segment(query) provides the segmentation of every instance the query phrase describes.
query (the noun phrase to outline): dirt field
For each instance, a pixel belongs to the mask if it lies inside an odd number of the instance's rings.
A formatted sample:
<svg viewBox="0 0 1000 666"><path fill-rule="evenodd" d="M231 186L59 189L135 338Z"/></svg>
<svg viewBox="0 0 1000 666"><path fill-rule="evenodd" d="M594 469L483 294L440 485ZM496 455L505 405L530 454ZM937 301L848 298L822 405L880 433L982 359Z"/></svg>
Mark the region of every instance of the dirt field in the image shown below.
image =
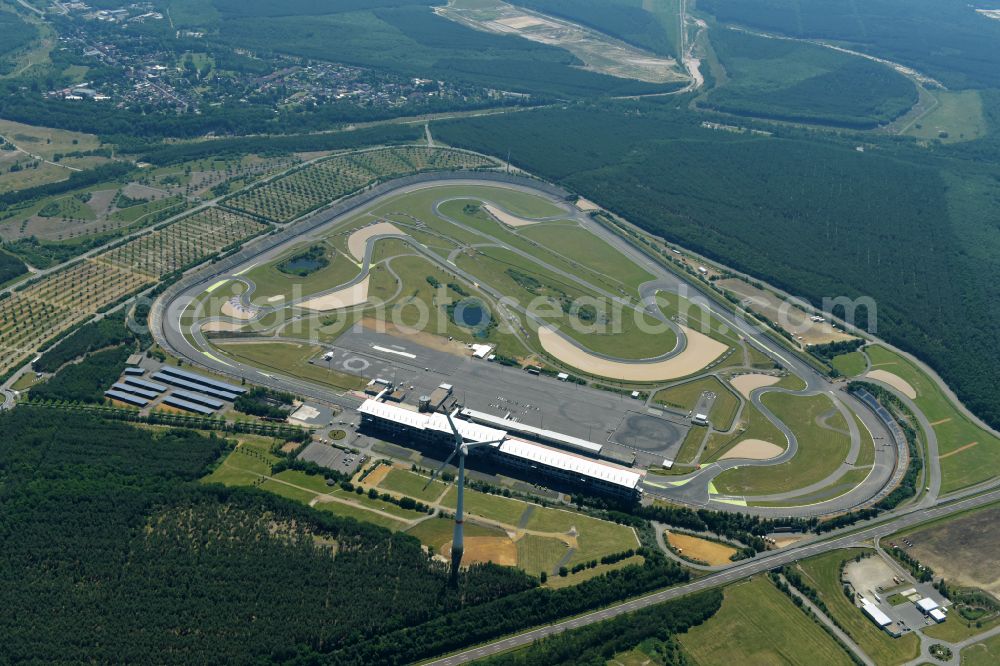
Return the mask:
<svg viewBox="0 0 1000 666"><path fill-rule="evenodd" d="M377 487L389 474L392 469L390 465L383 464L378 467L370 474L365 478L364 483L366 486L373 487Z"/></svg>
<svg viewBox="0 0 1000 666"><path fill-rule="evenodd" d="M906 551L911 555L953 584L980 588L1000 598L1000 533L996 528L1000 515L1000 506L994 506L944 523L934 524L926 529L911 533L907 536L915 545Z"/></svg>
<svg viewBox="0 0 1000 666"><path fill-rule="evenodd" d="M498 221L506 225L513 227L519 227L537 224L538 220L523 218L508 213L490 204L485 204L483 207L488 213Z"/></svg>
<svg viewBox="0 0 1000 666"><path fill-rule="evenodd" d="M451 0L446 7L438 7L433 11L444 17L478 30L509 35L515 35L531 41L563 48L582 60L585 68L618 77L658 83L679 80L683 77L674 58L661 57L581 25L547 14L538 13L497 0Z"/></svg>
<svg viewBox="0 0 1000 666"><path fill-rule="evenodd" d="M399 228L392 224L387 222L380 222L375 224L367 226L352 233L348 239L348 249L351 255L359 262L363 259L365 252L367 241L374 236L391 234L403 235L403 233Z"/></svg>
<svg viewBox="0 0 1000 666"><path fill-rule="evenodd" d="M827 322L819 323L812 322L809 315L770 292L758 289L738 279L719 280L717 284L749 303L750 308L776 322L795 337L802 346L855 339L853 336L836 329Z"/></svg>
<svg viewBox="0 0 1000 666"><path fill-rule="evenodd" d="M667 360L645 363L631 363L606 359L595 355L577 346L545 326L538 330L540 342L545 351L561 361L590 374L618 379L624 381L648 382L675 379L691 375L702 369L721 356L728 349L725 345L697 331L681 326L682 330L687 337L687 347L682 353Z"/></svg>
<svg viewBox="0 0 1000 666"><path fill-rule="evenodd" d="M845 578L851 582L857 592L869 597L877 593L879 587L888 588L895 585L893 578L895 574L892 568L878 556L867 557L858 562L849 562L844 569Z"/></svg>
<svg viewBox="0 0 1000 666"><path fill-rule="evenodd" d="M366 276L362 281L350 286L336 291L321 297L314 298L300 303L301 307L318 311L326 311L350 307L364 303L368 298L369 276Z"/></svg>
<svg viewBox="0 0 1000 666"><path fill-rule="evenodd" d="M781 377L762 374L745 374L730 378L729 382L740 394L749 399L752 391L758 388L770 386L779 382Z"/></svg>
<svg viewBox="0 0 1000 666"><path fill-rule="evenodd" d="M766 441L755 439L748 439L740 442L718 459L722 460L736 458L755 460L767 460L775 457L781 454L784 450L782 447Z"/></svg>
<svg viewBox="0 0 1000 666"><path fill-rule="evenodd" d="M911 399L917 399L917 392L907 381L897 375L885 370L877 369L868 372L865 377L882 382L891 386L899 391L904 395Z"/></svg>
<svg viewBox="0 0 1000 666"><path fill-rule="evenodd" d="M517 566L517 546L510 538L506 537L466 537L462 562L465 565L476 563L492 562L504 566ZM450 560L452 541L449 540L442 549L441 554L446 556Z"/></svg>
<svg viewBox="0 0 1000 666"><path fill-rule="evenodd" d="M667 532L666 536L670 544L681 551L684 556L699 560L714 566L731 564L730 556L736 553L736 549L713 541L683 534Z"/></svg>
<svg viewBox="0 0 1000 666"><path fill-rule="evenodd" d="M587 212L602 209L597 204L587 199L580 197L576 203L577 208L582 211Z"/></svg>

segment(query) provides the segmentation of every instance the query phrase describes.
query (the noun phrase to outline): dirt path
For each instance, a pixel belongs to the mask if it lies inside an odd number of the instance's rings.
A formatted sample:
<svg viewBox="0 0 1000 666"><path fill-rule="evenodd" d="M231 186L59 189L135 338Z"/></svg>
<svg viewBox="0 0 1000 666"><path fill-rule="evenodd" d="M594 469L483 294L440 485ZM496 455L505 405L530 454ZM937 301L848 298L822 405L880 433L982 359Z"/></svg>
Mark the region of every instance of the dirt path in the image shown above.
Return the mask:
<svg viewBox="0 0 1000 666"><path fill-rule="evenodd" d="M227 467L243 472L255 475L263 479L309 493L313 493L315 497L309 502L309 507L316 504L333 502L350 506L368 511L404 524L410 527L424 520L426 516L413 519L408 519L343 498L323 493L318 493L313 489L299 485L235 465L229 462L228 457L222 464Z"/></svg>

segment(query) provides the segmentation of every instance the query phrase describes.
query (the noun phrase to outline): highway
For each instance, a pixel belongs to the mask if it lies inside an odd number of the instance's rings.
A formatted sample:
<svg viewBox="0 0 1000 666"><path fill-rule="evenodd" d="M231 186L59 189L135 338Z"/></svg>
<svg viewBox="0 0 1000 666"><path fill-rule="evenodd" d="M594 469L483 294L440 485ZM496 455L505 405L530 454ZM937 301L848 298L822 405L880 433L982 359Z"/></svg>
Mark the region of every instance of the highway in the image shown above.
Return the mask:
<svg viewBox="0 0 1000 666"><path fill-rule="evenodd" d="M430 661L425 666L455 666L528 645L537 640L606 620L681 597L685 595L723 585L791 563L797 560L833 550L860 545L866 541L892 534L902 529L921 523L1000 501L1000 488L980 495L940 505L930 509L915 508L869 527L819 541L765 553L689 583L670 588L563 621L541 627Z"/></svg>

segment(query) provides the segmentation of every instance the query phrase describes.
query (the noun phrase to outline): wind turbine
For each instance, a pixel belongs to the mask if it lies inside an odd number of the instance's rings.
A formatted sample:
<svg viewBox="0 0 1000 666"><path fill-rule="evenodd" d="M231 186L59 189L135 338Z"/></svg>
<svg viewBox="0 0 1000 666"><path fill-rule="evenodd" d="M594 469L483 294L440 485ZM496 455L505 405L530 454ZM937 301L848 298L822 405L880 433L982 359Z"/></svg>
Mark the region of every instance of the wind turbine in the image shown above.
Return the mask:
<svg viewBox="0 0 1000 666"><path fill-rule="evenodd" d="M451 576L453 584L457 582L459 568L464 551L463 527L464 517L464 493L465 459L470 448L474 447L502 443L504 438L490 441L466 443L457 428L450 413L445 413L448 423L454 435L454 449L442 465L434 471L424 488L425 489L433 482L438 475L452 460L455 456L459 456L457 487L457 501L452 544L451 563Z"/></svg>

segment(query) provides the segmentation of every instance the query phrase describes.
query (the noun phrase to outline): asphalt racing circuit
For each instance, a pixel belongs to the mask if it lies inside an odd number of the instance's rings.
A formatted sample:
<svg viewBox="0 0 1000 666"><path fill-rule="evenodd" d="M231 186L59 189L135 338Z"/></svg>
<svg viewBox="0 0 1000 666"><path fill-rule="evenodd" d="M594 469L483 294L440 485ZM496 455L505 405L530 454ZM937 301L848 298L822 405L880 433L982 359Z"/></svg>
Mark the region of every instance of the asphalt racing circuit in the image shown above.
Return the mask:
<svg viewBox="0 0 1000 666"><path fill-rule="evenodd" d="M667 319L652 301L658 292L686 294L750 344L806 383L801 391L768 386L753 389L748 398L784 435L788 444L780 455L765 461L742 458L719 459L685 475L647 477L644 492L686 505L767 515L821 516L845 511L870 503L889 490L904 470L897 456L907 446L871 409L782 346L770 333L716 304L697 283L673 273L587 214L565 203L568 193L538 181L496 173L471 175L467 172L416 176L385 183L253 243L235 255L188 276L165 292L153 307L153 333L162 347L196 365L251 383L293 392L306 398L352 410L362 399L349 391L340 393L303 379L254 367L214 353L202 330L206 324L235 327L304 301L350 293L368 280L376 242L389 236L405 242L421 257L479 287L491 297L500 300L502 293L437 255L399 229L380 228L366 237L358 275L345 283L292 302L270 306L250 303L256 285L242 275L250 268L272 261L293 247L317 240L341 223L393 196L443 185L505 187L542 197L566 212L558 218L574 221L625 255L656 278L641 285L639 294L648 314L670 325L678 340L673 350L656 358L640 360L607 359L624 367L671 361L684 354L689 340L684 328ZM454 384L466 406L479 410L519 414L524 421L552 429L633 450L639 464L652 465L674 454L689 425L685 417L614 393L530 375L520 370L461 357L357 326L329 345L331 367L370 378L387 375L418 390L428 390L444 380ZM780 465L794 458L801 445L794 433L763 404L760 397L769 392L788 392L803 396L825 394L846 418L851 441L849 454L839 468L825 479L790 492L751 497L731 497L714 492L713 480L725 471L739 467ZM242 281L246 288L240 298L244 316L217 315L182 324L182 316L193 301L224 281ZM867 478L837 497L795 505L795 500L837 483L857 459L863 438L851 412L857 415L876 443L875 459ZM536 259L542 266L611 299L619 296ZM924 504L934 504L940 484L939 474L932 474ZM780 502L782 506L751 506L755 501ZM490 243L497 246L497 240L470 228ZM510 252L525 254L520 248L506 246ZM533 314L522 309L519 313L532 320ZM440 216L441 200L434 205Z"/></svg>

